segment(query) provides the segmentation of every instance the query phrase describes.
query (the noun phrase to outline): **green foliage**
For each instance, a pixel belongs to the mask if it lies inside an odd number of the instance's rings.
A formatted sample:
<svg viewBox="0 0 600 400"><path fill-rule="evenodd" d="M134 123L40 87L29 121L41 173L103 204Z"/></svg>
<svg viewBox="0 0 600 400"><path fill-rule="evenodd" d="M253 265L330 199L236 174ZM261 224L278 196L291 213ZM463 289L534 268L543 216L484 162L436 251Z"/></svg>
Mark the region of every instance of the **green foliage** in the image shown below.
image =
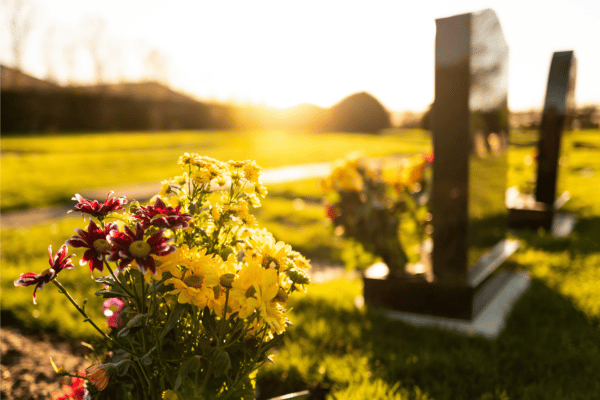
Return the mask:
<svg viewBox="0 0 600 400"><path fill-rule="evenodd" d="M218 159L254 160L264 168L303 163L330 161L361 148L367 155L410 154L425 150L431 145L427 132L416 130L410 131L412 138L407 141L398 141L399 135L408 136L405 131L387 130L385 135L375 136L360 134L335 133L321 134L297 131L192 131L113 133L82 133L58 135L18 136L2 138L2 190L1 211L43 206L68 202L73 195L85 188L108 187L143 182L159 181L166 176L173 176L179 173L176 161L182 152L195 152Z"/></svg>
<svg viewBox="0 0 600 400"><path fill-rule="evenodd" d="M573 132L564 144L571 151L565 180L572 197L565 208L579 217L574 233L567 238L557 239L545 232L520 232L524 245L503 267L528 270L534 278L531 287L515 306L500 337L494 341L464 336L433 328L417 328L403 323L388 321L375 311L355 308L354 301L362 293L361 280L342 280L312 285L308 295L298 301L290 301L290 318L295 325L287 329L283 347L272 350L270 357L276 362L261 369L257 377L257 385L262 399L310 388L313 398L346 399L371 398L430 399L595 399L600 391L600 299L597 292L600 281L600 202L596 193L600 192L600 135L598 130ZM41 271L48 266L46 246L51 243L55 251L80 223L76 217L66 217L51 224L12 231L2 229L2 315L12 314L20 325L40 329L59 328L62 335L78 338L86 335L76 327L86 327L78 314L68 312L69 307L51 284L38 293L38 306L32 306L30 290L13 287L13 282L23 270ZM259 223L309 258L324 259L330 253L335 261L340 261L344 241L331 235L330 227L323 224L324 215L317 179L269 186L269 195L260 210ZM94 285L87 268L78 266L61 274L61 281L80 303L91 289L85 285ZM527 149L513 147L509 156L511 172L534 147ZM297 210L290 202L298 198L303 200L304 208ZM100 308L90 300L86 308L89 314ZM401 137L399 142L410 141L411 137ZM39 314L37 318L31 318L36 309Z"/></svg>

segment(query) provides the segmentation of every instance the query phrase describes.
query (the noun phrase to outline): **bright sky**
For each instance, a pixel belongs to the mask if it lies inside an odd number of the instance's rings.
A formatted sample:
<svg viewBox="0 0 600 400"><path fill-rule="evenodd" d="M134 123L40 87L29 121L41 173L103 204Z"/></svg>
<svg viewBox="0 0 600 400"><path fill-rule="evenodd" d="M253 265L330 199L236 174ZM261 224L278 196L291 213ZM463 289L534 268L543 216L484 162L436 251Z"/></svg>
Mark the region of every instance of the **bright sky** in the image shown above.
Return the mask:
<svg viewBox="0 0 600 400"><path fill-rule="evenodd" d="M509 49L509 107L514 110L542 107L551 56L554 51L574 50L578 61L576 97L578 104L600 103L600 0L497 0L493 1L401 0L308 0L298 1L276 0L113 0L93 1L71 0L37 0L37 23L26 44L23 69L39 77L46 75L44 48L48 48L48 26L59 26L58 35L77 36L85 16L96 15L107 22L107 33L114 46L124 49L121 75L134 81L143 75L142 49L157 48L169 58L169 83L174 87L204 99L247 101L282 107L305 103L311 103L326 107L357 91L366 91L374 95L390 110L424 110L433 100L435 19L486 8L493 8L499 17ZM89 82L93 76L92 65L80 52L77 80ZM1 60L10 64L12 59L7 43L8 31L2 30Z"/></svg>

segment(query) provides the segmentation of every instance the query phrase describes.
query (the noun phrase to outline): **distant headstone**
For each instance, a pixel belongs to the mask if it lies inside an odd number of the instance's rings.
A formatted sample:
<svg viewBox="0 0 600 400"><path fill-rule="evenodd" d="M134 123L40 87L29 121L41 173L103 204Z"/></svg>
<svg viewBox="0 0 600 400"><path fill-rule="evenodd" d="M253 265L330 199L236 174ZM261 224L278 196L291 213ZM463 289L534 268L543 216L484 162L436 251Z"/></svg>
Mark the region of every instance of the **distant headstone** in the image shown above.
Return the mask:
<svg viewBox="0 0 600 400"><path fill-rule="evenodd" d="M401 311L470 320L480 313L510 279L510 274L503 274L501 279L493 279L494 271L520 244L516 241L506 240L506 209L505 202L508 138L509 133L507 100L508 88L508 48L495 12L488 9L481 12L465 14L436 20L437 28L435 58L435 97L432 124L434 156L431 201L433 247L429 274L421 275L382 283L372 279L365 278L364 295L366 303Z"/></svg>
<svg viewBox="0 0 600 400"><path fill-rule="evenodd" d="M556 210L568 196L566 192L557 198L557 189L562 185L559 185L559 167L561 163L561 139L567 116L574 111L574 96L576 72L576 62L573 51L554 52L551 62L544 107L539 132L539 138L537 146L537 176L534 196L529 196L515 193L513 200L509 202L509 225L514 228L520 228L525 227L535 229L542 227L549 230L552 226Z"/></svg>

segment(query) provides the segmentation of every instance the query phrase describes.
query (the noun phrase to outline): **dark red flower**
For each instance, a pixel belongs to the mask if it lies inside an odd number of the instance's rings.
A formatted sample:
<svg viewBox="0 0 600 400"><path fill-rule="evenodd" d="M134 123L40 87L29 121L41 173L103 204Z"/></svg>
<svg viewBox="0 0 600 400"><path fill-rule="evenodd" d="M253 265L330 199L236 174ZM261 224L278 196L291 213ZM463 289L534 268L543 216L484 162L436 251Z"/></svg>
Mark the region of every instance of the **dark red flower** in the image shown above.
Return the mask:
<svg viewBox="0 0 600 400"><path fill-rule="evenodd" d="M40 274L33 273L33 272L22 273L19 279L14 282L14 286L27 286L36 285L33 294L33 303L36 304L36 293L38 289L42 289L45 284L55 279L58 273L64 269L72 269L74 266L69 258L75 255L73 254L67 256L67 245L62 245L55 255L52 254L52 246L48 246L50 268L47 269Z"/></svg>
<svg viewBox="0 0 600 400"><path fill-rule="evenodd" d="M74 399L79 400L83 400L86 393L85 383L85 379L82 377L71 377L71 385L63 384L62 386L62 390L59 392L52 393L52 400L70 400Z"/></svg>
<svg viewBox="0 0 600 400"><path fill-rule="evenodd" d="M120 313L126 303L122 299L118 297L107 299L107 300L103 302L103 313L107 318L107 323L110 327L115 328L120 327L122 323L122 319ZM111 307L116 307L115 311L110 310Z"/></svg>
<svg viewBox="0 0 600 400"><path fill-rule="evenodd" d="M152 254L160 256L166 255L174 251L175 247L167 243L171 239L163 237L163 230L158 231L145 240L144 237L145 230L139 221L136 225L136 231L131 230L128 226L124 226L125 233L117 230L110 231L108 238L113 247L107 259L112 262L118 262L119 269L123 269L134 260L141 272L146 273L149 269L152 273L156 273L156 266Z"/></svg>
<svg viewBox="0 0 600 400"><path fill-rule="evenodd" d="M157 197L154 206L151 205L139 207L132 217L140 221L144 228L151 226L173 229L182 229L188 227L188 222L192 217L192 215L187 213L180 213L181 205L175 208L168 206L167 207L160 197Z"/></svg>
<svg viewBox="0 0 600 400"><path fill-rule="evenodd" d="M87 249L80 261L80 265L84 265L88 262L91 273L95 269L96 269L103 273L104 266L102 257L108 255L112 247L108 241L107 238L110 231L117 229L117 225L110 223L103 228L98 227L93 220L90 220L87 231L80 229L76 229L77 235L72 235L70 239L66 241L66 244L72 247L78 248L82 247Z"/></svg>
<svg viewBox="0 0 600 400"><path fill-rule="evenodd" d="M102 205L97 200L90 201L77 194L71 200L77 200L78 202L73 209L68 212L79 212L91 215L100 219L104 218L108 213L116 210L123 209L122 205L127 203L126 197L114 198L109 197L115 192L111 191Z"/></svg>

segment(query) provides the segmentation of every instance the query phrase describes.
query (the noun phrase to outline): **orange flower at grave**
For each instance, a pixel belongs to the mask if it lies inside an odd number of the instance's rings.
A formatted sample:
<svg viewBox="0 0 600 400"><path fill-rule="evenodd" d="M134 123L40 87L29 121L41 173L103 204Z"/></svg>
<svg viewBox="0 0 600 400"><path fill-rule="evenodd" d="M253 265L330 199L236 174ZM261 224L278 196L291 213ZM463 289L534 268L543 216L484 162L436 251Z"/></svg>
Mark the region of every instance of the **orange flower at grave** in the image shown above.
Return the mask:
<svg viewBox="0 0 600 400"><path fill-rule="evenodd" d="M97 364L93 364L86 369L86 375L91 384L95 386L99 391L103 391L106 387L110 379L107 371L101 368L101 365Z"/></svg>

